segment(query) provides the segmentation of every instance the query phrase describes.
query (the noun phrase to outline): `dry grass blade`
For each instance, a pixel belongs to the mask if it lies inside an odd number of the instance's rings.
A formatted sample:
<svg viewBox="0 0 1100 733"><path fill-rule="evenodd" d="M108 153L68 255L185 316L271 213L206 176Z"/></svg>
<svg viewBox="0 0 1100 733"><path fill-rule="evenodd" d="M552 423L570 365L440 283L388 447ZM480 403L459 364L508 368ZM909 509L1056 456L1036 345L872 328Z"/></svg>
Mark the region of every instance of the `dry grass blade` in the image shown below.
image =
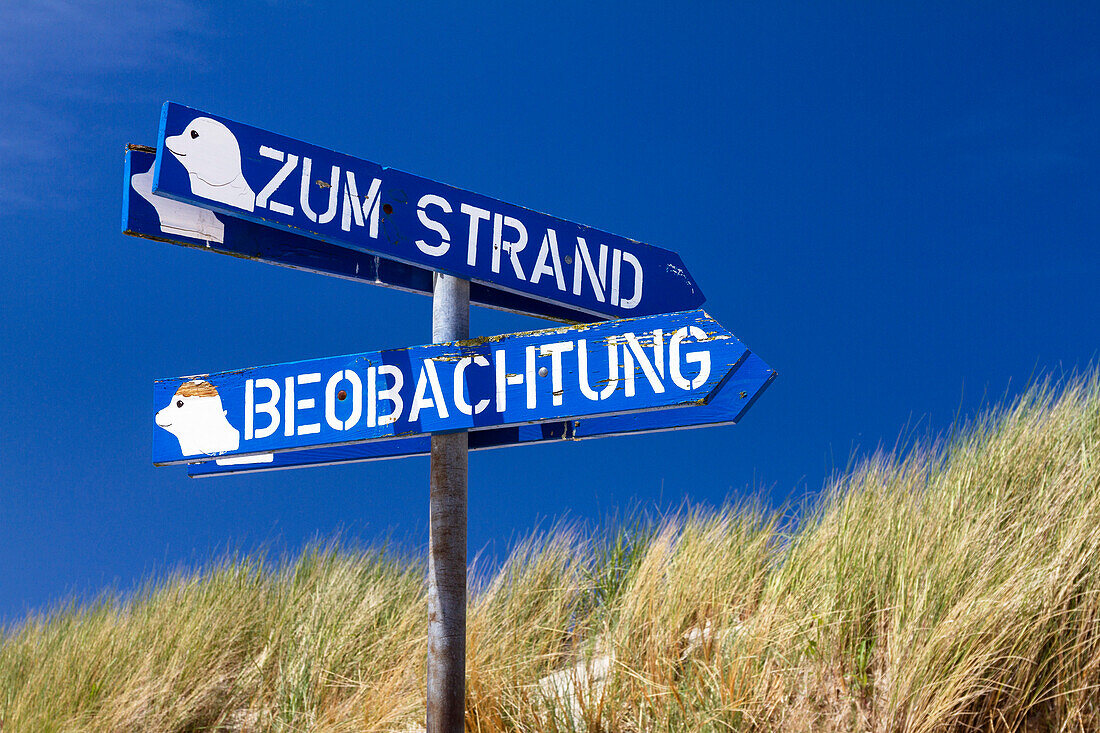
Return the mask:
<svg viewBox="0 0 1100 733"><path fill-rule="evenodd" d="M920 446L903 455L879 453L834 480L796 520L749 504L680 514L591 537L575 526L533 535L471 593L468 627L467 731L955 731L1100 731L1100 385L1096 374L1055 386L1043 384L938 443ZM133 594L28 619L0 637L0 731L413 731L422 728L426 609L423 565L380 552L312 547L291 563L232 556L200 572L176 574Z"/></svg>

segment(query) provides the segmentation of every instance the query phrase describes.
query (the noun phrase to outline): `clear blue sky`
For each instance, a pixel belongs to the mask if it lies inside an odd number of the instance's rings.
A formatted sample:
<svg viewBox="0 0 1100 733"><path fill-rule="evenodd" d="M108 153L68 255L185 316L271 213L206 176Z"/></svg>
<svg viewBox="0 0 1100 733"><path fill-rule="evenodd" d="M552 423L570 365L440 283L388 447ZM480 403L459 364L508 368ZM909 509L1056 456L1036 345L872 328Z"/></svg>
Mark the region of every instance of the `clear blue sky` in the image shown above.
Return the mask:
<svg viewBox="0 0 1100 733"><path fill-rule="evenodd" d="M470 457L470 551L495 557L526 531L564 516L596 522L632 506L666 509L685 501L712 506L753 493L776 505L817 492L828 474L903 432L938 433L1038 375L1088 367L1100 343L1100 8L1079 3L1024 10L954 3L911 9L852 5L699 3L666 8L565 2L534 13L528 4L413 4L75 1L5 3L0 11L0 203L4 252L0 293L0 623L108 588L130 589L150 574L202 562L225 548L290 550L342 530L354 542L391 541L410 553L426 546L427 459L193 481L183 469L151 467L152 382L158 378L429 342L430 299L126 237L119 233L124 145L155 142L160 105L167 99L677 251L709 297L705 308L779 371L780 377L739 426L481 453ZM471 324L476 336L535 328L538 320L478 309Z"/></svg>

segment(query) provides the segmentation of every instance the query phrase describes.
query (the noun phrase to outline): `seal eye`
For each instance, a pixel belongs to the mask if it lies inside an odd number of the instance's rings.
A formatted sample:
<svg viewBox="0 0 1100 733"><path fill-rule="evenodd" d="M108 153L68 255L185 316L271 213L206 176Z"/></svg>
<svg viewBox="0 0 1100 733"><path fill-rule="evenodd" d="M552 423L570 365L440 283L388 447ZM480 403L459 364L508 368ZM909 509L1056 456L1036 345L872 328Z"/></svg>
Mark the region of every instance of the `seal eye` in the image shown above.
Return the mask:
<svg viewBox="0 0 1100 733"><path fill-rule="evenodd" d="M176 404L177 408L182 408L183 404L184 404L182 400L177 400Z"/></svg>
<svg viewBox="0 0 1100 733"><path fill-rule="evenodd" d="M192 130L190 134L192 139L195 139L199 137L199 133L195 130Z"/></svg>

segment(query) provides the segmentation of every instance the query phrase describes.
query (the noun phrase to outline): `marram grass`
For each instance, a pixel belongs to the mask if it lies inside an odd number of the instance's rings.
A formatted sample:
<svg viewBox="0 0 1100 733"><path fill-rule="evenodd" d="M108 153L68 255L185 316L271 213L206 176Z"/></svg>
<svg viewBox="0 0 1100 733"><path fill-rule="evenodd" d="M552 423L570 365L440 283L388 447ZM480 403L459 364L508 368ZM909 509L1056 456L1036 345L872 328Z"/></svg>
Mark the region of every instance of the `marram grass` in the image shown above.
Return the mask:
<svg viewBox="0 0 1100 733"><path fill-rule="evenodd" d="M593 538L575 526L537 534L519 546L504 565L471 591L468 625L467 730L472 731L1098 731L1100 715L1100 380L1095 374L1057 387L1041 386L942 441L898 455L876 454L827 486L795 519L742 503L715 512L693 511ZM232 556L199 573L171 576L128 596L30 618L0 637L0 731L413 731L424 726L425 601L423 564L372 551L314 547L291 563Z"/></svg>

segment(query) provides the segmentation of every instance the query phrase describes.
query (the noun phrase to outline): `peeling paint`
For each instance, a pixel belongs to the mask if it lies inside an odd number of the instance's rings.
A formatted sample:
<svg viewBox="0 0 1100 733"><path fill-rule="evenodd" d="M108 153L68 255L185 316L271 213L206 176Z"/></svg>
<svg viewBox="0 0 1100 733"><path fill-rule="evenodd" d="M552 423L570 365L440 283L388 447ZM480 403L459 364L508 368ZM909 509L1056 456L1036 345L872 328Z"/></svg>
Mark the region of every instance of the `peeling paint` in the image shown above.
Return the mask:
<svg viewBox="0 0 1100 733"><path fill-rule="evenodd" d="M723 329L700 310L567 328L557 327L526 332L222 372L209 378L223 397L231 424L243 431L240 453L267 453L352 443L362 440L405 438L435 432L449 432L558 421L570 418L641 414L648 410L706 406L750 352L733 338L719 338ZM256 405L256 428L264 431L259 444L241 419L244 404ZM693 326L703 330L673 349L676 333L688 334ZM155 383L155 390L179 387L178 379ZM337 390L346 391L342 406L335 406ZM344 429L354 402L357 417ZM285 430L268 429L283 420L290 427ZM157 462L171 462L171 457L158 454ZM157 393L154 401L167 403L167 398ZM311 426L304 434L296 426ZM665 334L658 340L654 329Z"/></svg>
<svg viewBox="0 0 1100 733"><path fill-rule="evenodd" d="M499 292L504 300L523 298L542 305L506 308L563 321L584 321L660 314L698 307L705 299L675 252L383 166L170 102L163 109L156 183L158 195L282 231L300 233L343 248L400 261L409 266L444 273ZM237 156L242 180L270 192L261 196L247 189L245 200L197 184L185 166L200 159L166 153L165 140L189 142L182 133L198 123L219 129L219 141ZM341 216L317 216L308 206L308 196L297 199L281 186L297 172L299 182L328 190L329 209L341 206ZM502 228L532 245L507 252L513 266L500 267L500 253L491 257L493 237L500 237ZM253 151L267 149L285 163L275 171ZM547 259L546 241L554 241L569 271L561 265L557 248L551 261ZM485 216L470 217L460 212L463 203L473 206ZM283 198L278 208L268 207L269 195L282 191ZM312 170L333 171L332 180L312 179ZM469 248L459 244L467 234L471 238ZM584 314L572 319L562 311ZM571 278L573 288L559 286ZM478 228L476 221L492 222Z"/></svg>

